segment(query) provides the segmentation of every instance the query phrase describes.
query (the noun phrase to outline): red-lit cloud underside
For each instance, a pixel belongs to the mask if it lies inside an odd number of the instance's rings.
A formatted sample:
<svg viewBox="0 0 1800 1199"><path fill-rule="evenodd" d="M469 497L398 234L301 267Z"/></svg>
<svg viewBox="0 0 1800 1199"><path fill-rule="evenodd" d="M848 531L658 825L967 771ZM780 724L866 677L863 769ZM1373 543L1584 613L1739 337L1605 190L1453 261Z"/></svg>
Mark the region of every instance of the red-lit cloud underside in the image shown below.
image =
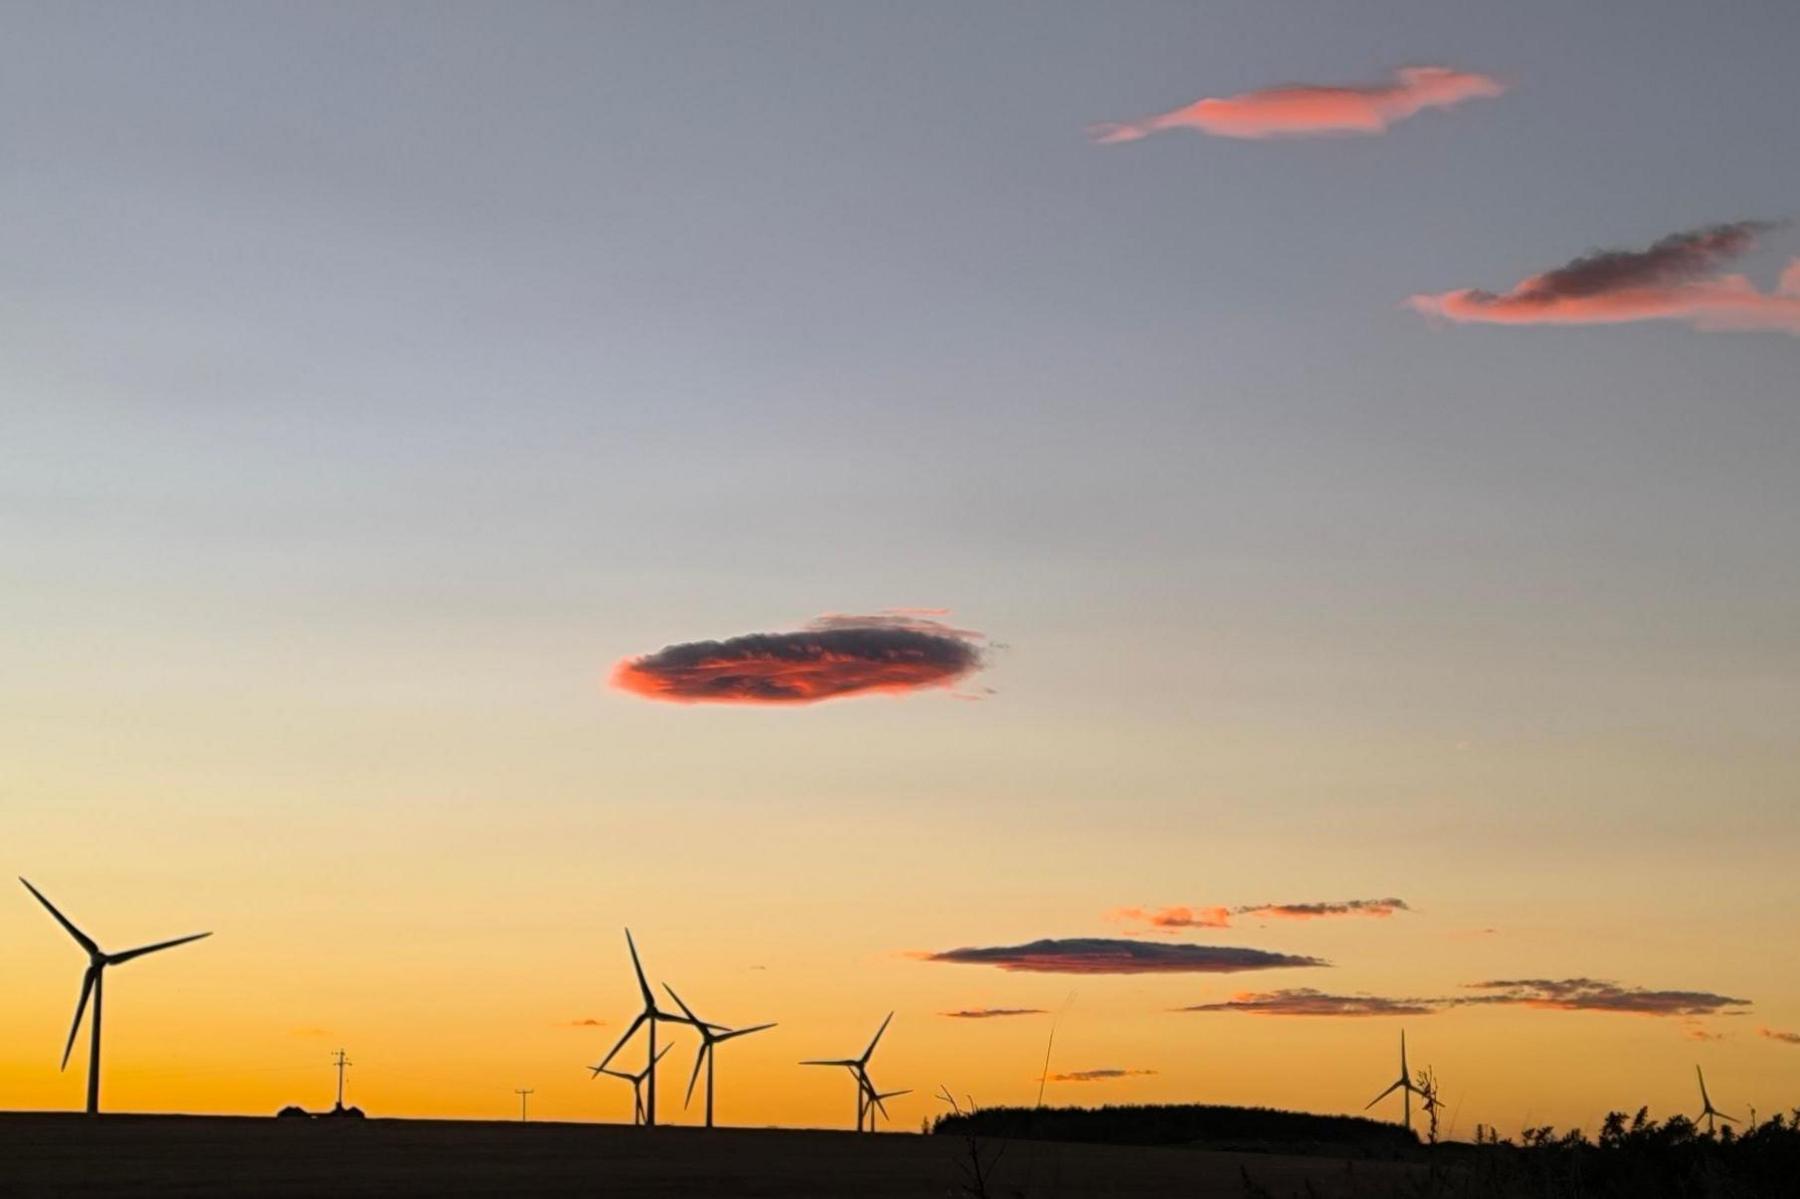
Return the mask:
<svg viewBox="0 0 1800 1199"><path fill-rule="evenodd" d="M1681 1018L1735 1014L1733 1009L1747 1007L1751 1001L1707 992L1626 987L1604 979L1558 979L1498 980L1469 984L1467 989L1486 993L1430 998L1393 998L1365 995L1336 995L1305 988L1235 994L1230 1000L1188 1006L1177 1010L1192 1012L1236 1012L1272 1016L1368 1016L1427 1015L1443 1009L1472 1006L1509 1005L1568 1011L1592 1011Z"/></svg>
<svg viewBox="0 0 1800 1199"><path fill-rule="evenodd" d="M1800 257L1789 262L1773 292L1762 292L1744 275L1722 273L1723 264L1749 250L1759 235L1772 227L1764 222L1744 221L1671 234L1642 251L1607 250L1578 258L1561 267L1528 278L1502 293L1470 288L1409 297L1408 305L1424 316L1458 322L1523 325L1593 325L1676 319L1703 331L1781 331L1800 336Z"/></svg>
<svg viewBox="0 0 1800 1199"><path fill-rule="evenodd" d="M901 694L949 686L982 666L981 636L917 614L892 612L873 616L826 615L793 632L753 634L722 640L676 644L649 655L620 662L613 671L612 685L630 693L666 702L795 705L869 693Z"/></svg>
<svg viewBox="0 0 1800 1199"><path fill-rule="evenodd" d="M967 947L923 955L929 961L996 966L1005 971L1071 974L1231 973L1282 967L1314 967L1330 965L1321 959L1248 948L1155 943L1105 938L1043 939L1017 946Z"/></svg>
<svg viewBox="0 0 1800 1199"><path fill-rule="evenodd" d="M1186 106L1135 121L1103 123L1090 127L1090 135L1102 144L1135 141L1166 130L1192 129L1215 136L1249 139L1383 133L1392 125L1429 108L1448 108L1473 98L1499 96L1506 88L1493 78L1437 66L1417 66L1398 69L1387 83L1364 85L1288 85L1252 91L1226 97L1206 97Z"/></svg>
<svg viewBox="0 0 1800 1199"><path fill-rule="evenodd" d="M1157 1071L1153 1069L1098 1068L1094 1069L1049 1074L1046 1080L1050 1082L1091 1082L1115 1080L1128 1077L1157 1075Z"/></svg>

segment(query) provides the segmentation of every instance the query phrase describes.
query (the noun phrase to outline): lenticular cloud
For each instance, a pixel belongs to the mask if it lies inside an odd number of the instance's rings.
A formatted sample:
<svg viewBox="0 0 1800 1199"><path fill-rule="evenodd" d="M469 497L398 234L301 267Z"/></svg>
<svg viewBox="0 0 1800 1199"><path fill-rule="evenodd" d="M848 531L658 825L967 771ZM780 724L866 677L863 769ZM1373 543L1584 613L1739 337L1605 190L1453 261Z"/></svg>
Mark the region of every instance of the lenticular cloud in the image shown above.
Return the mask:
<svg viewBox="0 0 1800 1199"><path fill-rule="evenodd" d="M1464 323L1551 325L1615 324L1651 320L1681 320L1700 330L1771 330L1800 335L1800 257L1789 262L1773 291L1760 291L1745 275L1724 273L1724 265L1750 249L1759 235L1773 227L1765 222L1743 221L1669 234L1644 250L1609 250L1586 255L1557 268L1527 278L1503 293L1471 288L1411 296L1406 303L1422 315Z"/></svg>
<svg viewBox="0 0 1800 1199"><path fill-rule="evenodd" d="M897 610L871 616L825 615L794 632L749 634L724 640L681 643L616 665L611 680L615 687L647 698L680 703L805 704L838 697L878 692L903 693L950 685L983 665L981 634L949 626L921 612Z"/></svg>
<svg viewBox="0 0 1800 1199"><path fill-rule="evenodd" d="M1132 122L1102 123L1089 129L1096 141L1106 144L1138 140L1169 129L1190 128L1215 136L1248 139L1383 133L1392 125L1429 108L1448 108L1473 98L1500 96L1505 85L1487 76L1436 66L1414 66L1395 70L1389 83L1366 85L1289 85L1258 90L1227 97L1207 97L1181 108Z"/></svg>

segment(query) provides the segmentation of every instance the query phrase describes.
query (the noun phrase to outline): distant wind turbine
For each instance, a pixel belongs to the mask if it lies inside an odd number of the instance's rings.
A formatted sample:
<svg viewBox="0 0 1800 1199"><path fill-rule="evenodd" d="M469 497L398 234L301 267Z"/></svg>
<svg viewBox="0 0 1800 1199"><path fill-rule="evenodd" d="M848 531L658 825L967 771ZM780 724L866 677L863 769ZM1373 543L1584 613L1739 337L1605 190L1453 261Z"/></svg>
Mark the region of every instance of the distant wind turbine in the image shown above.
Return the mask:
<svg viewBox="0 0 1800 1199"><path fill-rule="evenodd" d="M650 1063L642 1070L634 1074L605 1067L590 1067L593 1077L603 1074L630 1082L633 1086L634 1098L633 1126L643 1124L646 1109L644 1102L643 1085L647 1077L651 1075L660 1061L674 1046L666 1045L658 1054L656 1059Z"/></svg>
<svg viewBox="0 0 1800 1199"><path fill-rule="evenodd" d="M910 1089L905 1089L883 1092L878 1092L870 1088L865 1096L869 1107L868 1116L868 1127L871 1132L875 1131L875 1124L876 1120L875 1111L878 1107L882 1115L887 1115L883 1100L900 1096L911 1093Z"/></svg>
<svg viewBox="0 0 1800 1199"><path fill-rule="evenodd" d="M656 1079L654 1063L659 1056L656 1051L658 1023L691 1024L697 1023L686 1017L665 1012L658 1008L655 996L646 978L629 929L625 929L625 934L644 1005L643 1009L627 1028L619 1040L594 1071L596 1075L604 1070L642 1025L648 1024L648 1042L647 1059L650 1063L644 1124L648 1126L656 1126Z"/></svg>
<svg viewBox="0 0 1800 1199"><path fill-rule="evenodd" d="M1419 1091L1408 1072L1405 1037L1403 1029L1400 1035L1400 1070L1398 1078L1364 1107L1367 1110L1396 1090L1403 1091L1404 1111L1404 1127L1411 1132L1411 1096Z"/></svg>
<svg viewBox="0 0 1800 1199"><path fill-rule="evenodd" d="M774 1022L738 1029L725 1029L721 1026L708 1024L700 1020L669 984L664 983L665 988L700 1035L701 1040L683 1106L690 1102L703 1063L706 1069L707 1086L705 1110L705 1128L714 1127L715 1047L720 1042L775 1027Z"/></svg>
<svg viewBox="0 0 1800 1199"><path fill-rule="evenodd" d="M878 1043L895 1014L891 1011L884 1020L863 1054L859 1058L824 1060L810 1060L799 1063L804 1065L835 1066L847 1068L855 1078L857 1087L856 1131L864 1131L864 1118L870 1104L869 1096L875 1095L877 1091L867 1075L867 1065ZM885 1109L877 1098L874 1102L885 1115ZM872 1113L870 1119L871 1126L873 1121Z"/></svg>
<svg viewBox="0 0 1800 1199"><path fill-rule="evenodd" d="M84 975L80 999L71 1028L60 1068L65 1069L90 996L94 1007L90 1028L89 1069L86 1110L89 1115L98 1115L103 984L105 967L121 964L141 956L210 936L208 932L152 944L113 954L107 954L58 910L42 893L21 876L20 881L89 955L89 965Z"/></svg>
<svg viewBox="0 0 1800 1199"><path fill-rule="evenodd" d="M1734 1118L1717 1111L1712 1105L1700 1067L1696 1065L1696 1071L1703 1102L1703 1108L1695 1119L1703 1118L1707 1120L1709 1136L1713 1134L1715 1127L1715 1119L1733 1123L1737 1122Z"/></svg>

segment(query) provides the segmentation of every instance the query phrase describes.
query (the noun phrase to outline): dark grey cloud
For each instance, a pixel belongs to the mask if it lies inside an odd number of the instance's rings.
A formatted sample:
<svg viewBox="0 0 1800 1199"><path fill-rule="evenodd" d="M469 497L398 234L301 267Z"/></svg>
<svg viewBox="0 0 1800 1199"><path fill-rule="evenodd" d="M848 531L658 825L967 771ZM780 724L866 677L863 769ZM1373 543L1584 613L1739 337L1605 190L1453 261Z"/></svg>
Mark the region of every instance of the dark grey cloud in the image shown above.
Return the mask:
<svg viewBox="0 0 1800 1199"><path fill-rule="evenodd" d="M1271 968L1328 966L1319 958L1246 948L1145 942L1105 938L1072 938L1068 939L1044 939L1020 945L991 947L966 947L925 955L926 960L995 966L1008 971L1079 974L1202 973L1230 973Z"/></svg>

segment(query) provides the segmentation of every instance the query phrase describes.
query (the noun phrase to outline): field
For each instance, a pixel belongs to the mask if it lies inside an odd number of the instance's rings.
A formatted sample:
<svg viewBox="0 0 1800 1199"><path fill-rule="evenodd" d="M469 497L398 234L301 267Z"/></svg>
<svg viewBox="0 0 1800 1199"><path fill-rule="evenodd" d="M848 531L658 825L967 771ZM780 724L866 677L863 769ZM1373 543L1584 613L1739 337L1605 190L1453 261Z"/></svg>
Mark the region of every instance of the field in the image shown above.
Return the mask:
<svg viewBox="0 0 1800 1199"><path fill-rule="evenodd" d="M280 1121L270 1118L0 1114L0 1190L9 1195L87 1195L129 1191L195 1195L579 1194L626 1197L737 1196L920 1199L962 1195L967 1142L958 1137L787 1130L661 1128L645 1130L609 1125L411 1120ZM1189 1150L1014 1141L1007 1145L988 1187L991 1196L1061 1199L1179 1195L1189 1199L1244 1196L1241 1166L1276 1196L1304 1194L1307 1183L1320 1198L1345 1194L1346 1163L1329 1159ZM1359 1161L1353 1170L1362 1183L1396 1179L1404 1166Z"/></svg>

